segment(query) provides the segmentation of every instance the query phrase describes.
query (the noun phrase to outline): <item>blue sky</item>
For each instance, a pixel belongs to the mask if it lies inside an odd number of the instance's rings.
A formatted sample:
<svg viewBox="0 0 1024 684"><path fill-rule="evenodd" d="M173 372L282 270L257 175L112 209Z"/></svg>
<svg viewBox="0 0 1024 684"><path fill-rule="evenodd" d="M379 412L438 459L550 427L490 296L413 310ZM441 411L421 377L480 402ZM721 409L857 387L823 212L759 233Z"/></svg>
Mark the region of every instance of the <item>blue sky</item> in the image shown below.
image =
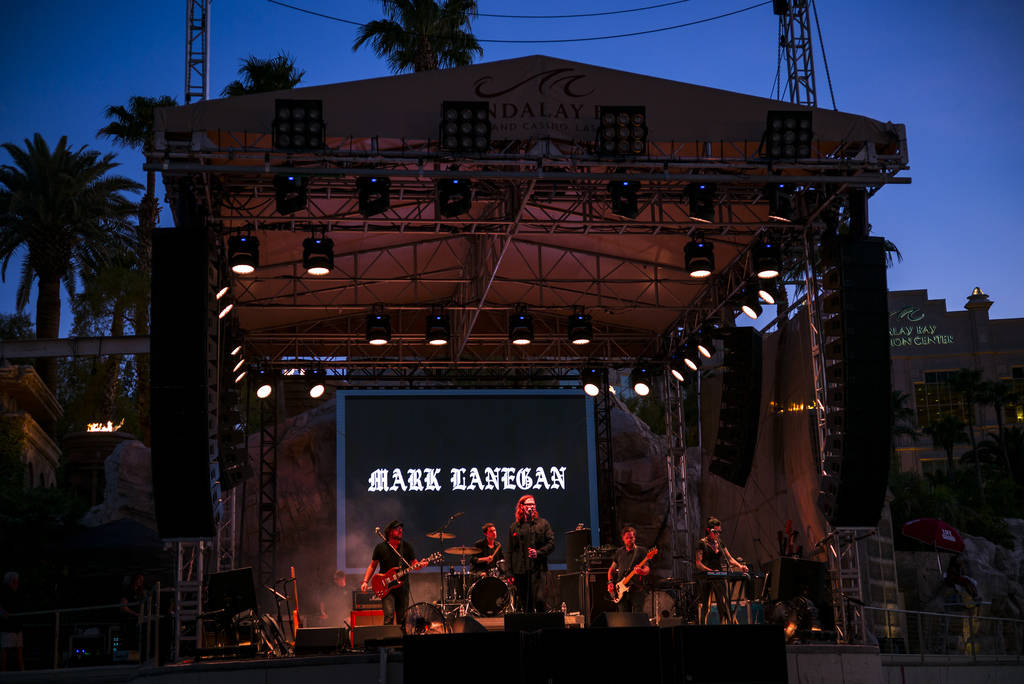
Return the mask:
<svg viewBox="0 0 1024 684"><path fill-rule="evenodd" d="M874 233L891 239L902 251L905 261L889 271L889 289L928 289L932 298L946 298L951 310L960 310L972 288L978 285L993 298L992 318L1024 317L1019 208L1022 174L1017 156L1024 147L1024 3L990 0L971 2L908 0L817 0L818 15L838 110L907 124L913 185L884 187L869 204ZM53 146L62 134L74 145L113 150L107 142L96 138L106 105L126 103L130 95L170 95L183 102L186 0L36 0L5 4L0 39L6 53L0 67L0 142L19 143L39 131ZM515 44L484 42L483 61L541 54L760 96L771 96L776 74L777 20L768 5L700 25L638 37L573 43ZM235 76L241 58L288 52L305 71L304 86L388 75L387 67L368 50L351 51L356 27L311 16L261 0L212 0L211 93L215 96ZM758 0L692 0L660 9L585 19L529 20L479 17L472 26L480 39L546 39L609 35L686 23L755 5ZM660 4L655 0L479 0L482 14L573 14ZM378 1L289 0L290 4L364 23L380 16ZM19 261L14 260L0 289L0 312L14 312ZM832 107L824 61L815 41L819 107ZM143 181L141 153L118 151L123 173ZM71 316L65 309L61 330L67 333ZM0 164L10 159L0 150Z"/></svg>

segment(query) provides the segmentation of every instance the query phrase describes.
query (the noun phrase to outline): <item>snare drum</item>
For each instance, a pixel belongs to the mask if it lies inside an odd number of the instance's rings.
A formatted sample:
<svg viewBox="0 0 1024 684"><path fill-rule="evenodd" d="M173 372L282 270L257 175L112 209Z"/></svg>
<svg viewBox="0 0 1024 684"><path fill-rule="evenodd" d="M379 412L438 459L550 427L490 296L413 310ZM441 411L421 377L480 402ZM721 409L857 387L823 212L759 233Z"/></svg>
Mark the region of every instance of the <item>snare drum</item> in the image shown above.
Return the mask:
<svg viewBox="0 0 1024 684"><path fill-rule="evenodd" d="M455 570L453 570L444 575L445 587L444 597L446 603L457 603L463 601L466 597L475 576Z"/></svg>
<svg viewBox="0 0 1024 684"><path fill-rule="evenodd" d="M512 595L509 588L503 580L495 577L487 576L478 580L471 588L469 594L469 601L472 612L476 615L484 617L494 617L513 611Z"/></svg>

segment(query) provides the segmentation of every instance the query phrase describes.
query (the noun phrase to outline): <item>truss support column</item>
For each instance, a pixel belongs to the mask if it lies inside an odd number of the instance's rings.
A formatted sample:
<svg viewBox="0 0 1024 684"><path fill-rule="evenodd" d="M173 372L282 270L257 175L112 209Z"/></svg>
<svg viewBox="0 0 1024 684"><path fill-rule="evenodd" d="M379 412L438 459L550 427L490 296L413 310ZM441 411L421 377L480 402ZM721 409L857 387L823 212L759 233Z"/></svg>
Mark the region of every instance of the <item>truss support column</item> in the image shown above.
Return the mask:
<svg viewBox="0 0 1024 684"><path fill-rule="evenodd" d="M209 18L211 0L187 0L185 104L209 98L209 63L210 29Z"/></svg>
<svg viewBox="0 0 1024 684"><path fill-rule="evenodd" d="M873 528L834 528L831 543L826 548L828 556L828 569L830 574L832 601L835 624L841 642L856 644L865 643L865 616L858 546L859 540L870 536L877 531Z"/></svg>
<svg viewBox="0 0 1024 684"><path fill-rule="evenodd" d="M184 540L175 542L175 568L176 576L174 598L175 602L174 641L174 659L179 661L195 653L195 649L202 647L202 624L199 618L201 610L201 586L204 566L203 559L206 548L205 542L197 540Z"/></svg>
<svg viewBox="0 0 1024 684"><path fill-rule="evenodd" d="M779 35L780 45L785 53L787 72L787 86L789 94L789 101L795 104L816 108L816 89L813 62L812 45L812 35L810 25L810 0L790 0L788 8L785 13L779 14Z"/></svg>
<svg viewBox="0 0 1024 684"><path fill-rule="evenodd" d="M687 471L685 432L684 395L682 383L677 382L669 372L664 376L666 425L669 444L667 460L669 510L669 519L672 553L672 577L689 580L692 568L691 551L693 547L691 541Z"/></svg>
<svg viewBox="0 0 1024 684"><path fill-rule="evenodd" d="M612 402L609 387L609 376L607 368L601 370L600 376L601 390L595 398L595 436L600 535L600 543L614 543L617 535L617 523L614 464L611 436L611 418Z"/></svg>
<svg viewBox="0 0 1024 684"><path fill-rule="evenodd" d="M274 392L275 401L260 400L260 457L258 511L259 528L258 565L259 571L258 586L272 585L275 578L277 537L277 468L278 464L277 451L277 418L276 403L280 400L281 388Z"/></svg>

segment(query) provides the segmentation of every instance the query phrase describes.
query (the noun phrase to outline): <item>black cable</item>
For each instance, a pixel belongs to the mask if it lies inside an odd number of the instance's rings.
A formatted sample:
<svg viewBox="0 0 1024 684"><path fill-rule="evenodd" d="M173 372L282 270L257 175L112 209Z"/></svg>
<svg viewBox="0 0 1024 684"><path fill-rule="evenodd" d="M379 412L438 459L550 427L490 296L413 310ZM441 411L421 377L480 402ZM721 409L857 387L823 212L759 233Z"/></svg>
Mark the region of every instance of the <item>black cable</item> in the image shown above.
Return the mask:
<svg viewBox="0 0 1024 684"><path fill-rule="evenodd" d="M669 2L629 9L600 12L571 14L555 15L516 15L500 14L478 13L476 16L496 18L525 19L552 19L575 18L593 17L629 13L654 9L675 5L682 4L691 0L676 0Z"/></svg>
<svg viewBox="0 0 1024 684"><path fill-rule="evenodd" d="M758 8L770 4L772 0L765 1L734 11L707 18L681 24L636 32L610 35L578 38L529 40L515 39L489 39L477 38L477 43L532 44L567 43L603 40L644 35L692 26L728 17ZM309 10L285 3L280 0L267 0L268 2L300 12L327 19L356 26L365 26L365 24Z"/></svg>
<svg viewBox="0 0 1024 684"><path fill-rule="evenodd" d="M825 68L830 95L832 102L833 110L837 110L829 68L823 40L821 34L820 24L818 18L818 14L816 8L816 3L812 0L811 6L814 13L815 21L818 33L819 44L821 47L823 61Z"/></svg>

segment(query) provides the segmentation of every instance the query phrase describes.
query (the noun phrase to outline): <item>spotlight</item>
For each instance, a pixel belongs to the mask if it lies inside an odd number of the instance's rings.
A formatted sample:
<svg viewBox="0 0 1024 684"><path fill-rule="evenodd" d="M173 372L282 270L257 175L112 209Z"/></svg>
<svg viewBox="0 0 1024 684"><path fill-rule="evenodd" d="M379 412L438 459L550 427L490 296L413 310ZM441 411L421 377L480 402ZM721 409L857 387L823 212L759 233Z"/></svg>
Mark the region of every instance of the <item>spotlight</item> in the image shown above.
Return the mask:
<svg viewBox="0 0 1024 684"><path fill-rule="evenodd" d="M671 357L669 361L669 367L671 375L679 382L685 382L688 376L694 369L689 366L681 352L677 350Z"/></svg>
<svg viewBox="0 0 1024 684"><path fill-rule="evenodd" d="M470 181L462 179L442 179L437 183L438 197L438 212L444 217L449 218L468 213L472 203L472 186Z"/></svg>
<svg viewBox="0 0 1024 684"><path fill-rule="evenodd" d="M234 347L229 353L230 356L235 356L239 355L242 349L242 345L239 344Z"/></svg>
<svg viewBox="0 0 1024 684"><path fill-rule="evenodd" d="M273 184L275 190L276 210L280 215L287 215L306 209L308 177L288 174L279 174L274 177Z"/></svg>
<svg viewBox="0 0 1024 684"><path fill-rule="evenodd" d="M366 327L365 338L368 343L375 346L381 346L389 343L391 339L390 315L384 313L382 308L374 307L374 311L366 316Z"/></svg>
<svg viewBox="0 0 1024 684"><path fill-rule="evenodd" d="M632 219L636 218L639 214L637 194L640 187L640 183L631 181L612 181L608 183L607 189L611 197L611 211L617 215Z"/></svg>
<svg viewBox="0 0 1024 684"><path fill-rule="evenodd" d="M763 311L757 292L752 286L745 286L741 292L740 304L742 312L751 319L757 319Z"/></svg>
<svg viewBox="0 0 1024 684"><path fill-rule="evenodd" d="M715 207L714 203L716 186L714 184L696 183L691 183L687 188L687 196L689 204L689 214L691 219L702 222L708 223L713 221L715 217Z"/></svg>
<svg viewBox="0 0 1024 684"><path fill-rule="evenodd" d="M571 344L578 345L589 344L593 338L593 329L590 315L584 314L580 311L576 311L568 317L567 326L567 335Z"/></svg>
<svg viewBox="0 0 1024 684"><path fill-rule="evenodd" d="M264 368L260 368L257 372L257 385L256 396L261 399L265 399L271 395L273 390L272 381L273 380L271 372Z"/></svg>
<svg viewBox="0 0 1024 684"><path fill-rule="evenodd" d="M792 191L792 186L784 184L767 184L764 191L768 198L769 206L769 218L780 221L791 222L795 215Z"/></svg>
<svg viewBox="0 0 1024 684"><path fill-rule="evenodd" d="M681 354L684 365L691 371L697 371L700 366L700 360L701 354L695 341L689 340L681 347Z"/></svg>
<svg viewBox="0 0 1024 684"><path fill-rule="evenodd" d="M752 246L752 254L754 269L758 277L762 279L776 278L779 274L781 256L781 252L780 245L767 235Z"/></svg>
<svg viewBox="0 0 1024 684"><path fill-rule="evenodd" d="M242 370L234 379L234 383L236 384L240 382L244 379L247 374L247 370Z"/></svg>
<svg viewBox="0 0 1024 684"><path fill-rule="evenodd" d="M440 128L441 145L444 150L455 152L471 152L482 153L487 151L490 146L491 126L490 121L489 104L485 101L443 101L442 106L442 120Z"/></svg>
<svg viewBox="0 0 1024 684"><path fill-rule="evenodd" d="M531 344L534 338L534 333L532 316L526 312L525 306L521 305L517 305L514 312L509 315L508 326L508 331L509 339L513 345L521 346Z"/></svg>
<svg viewBox="0 0 1024 684"><path fill-rule="evenodd" d="M597 142L598 153L604 155L640 155L646 151L648 132L646 121L646 108L642 106L600 106L599 111L599 124Z"/></svg>
<svg viewBox="0 0 1024 684"><path fill-rule="evenodd" d="M242 367L246 361L244 357L240 357L239 361L235 365L232 370L232 373L237 373Z"/></svg>
<svg viewBox="0 0 1024 684"><path fill-rule="evenodd" d="M588 367L581 370L580 375L581 383L584 391L588 396L595 397L600 393L600 388L602 383L601 374L601 369L592 367Z"/></svg>
<svg viewBox="0 0 1024 684"><path fill-rule="evenodd" d="M229 291L229 286L225 285L215 294L215 299L218 301L224 297Z"/></svg>
<svg viewBox="0 0 1024 684"><path fill-rule="evenodd" d="M223 303L218 313L218 319L222 319L226 317L233 309L234 305L229 299Z"/></svg>
<svg viewBox="0 0 1024 684"><path fill-rule="evenodd" d="M635 393L639 396L647 396L651 390L653 382L653 374L650 368L644 365L641 365L634 368L630 375L630 379Z"/></svg>
<svg viewBox="0 0 1024 684"><path fill-rule="evenodd" d="M228 243L228 262L232 272L242 275L252 274L259 265L259 242L257 237L250 235L237 235L229 237Z"/></svg>
<svg viewBox="0 0 1024 684"><path fill-rule="evenodd" d="M447 314L433 312L427 315L425 327L426 340L429 345L436 346L442 346L448 344L450 337L450 322Z"/></svg>
<svg viewBox="0 0 1024 684"><path fill-rule="evenodd" d="M322 367L308 371L306 376L307 382L308 393L310 397L315 399L324 396L326 388L325 384L326 376L326 372Z"/></svg>
<svg viewBox="0 0 1024 684"><path fill-rule="evenodd" d="M370 177L365 176L357 178L356 183L360 213L366 217L382 213L389 208L390 190L391 180L386 177Z"/></svg>
<svg viewBox="0 0 1024 684"><path fill-rule="evenodd" d="M275 149L287 151L303 151L323 148L325 135L323 116L323 100L299 100L277 99L275 103L275 116L273 124L273 145Z"/></svg>
<svg viewBox="0 0 1024 684"><path fill-rule="evenodd" d="M307 274L315 276L327 275L333 268L334 261L333 248L333 241L326 237L311 237L303 240L303 266Z"/></svg>
<svg viewBox="0 0 1024 684"><path fill-rule="evenodd" d="M709 359L713 356L714 352L713 333L712 335L713 328L707 325L703 325L698 330L695 342L695 346L698 353L705 358Z"/></svg>
<svg viewBox="0 0 1024 684"><path fill-rule="evenodd" d="M759 281L757 292L760 300L766 304L773 305L776 303L777 291L777 284L769 279L768 281Z"/></svg>
<svg viewBox="0 0 1024 684"><path fill-rule="evenodd" d="M769 159L792 159L807 158L811 156L811 144L813 136L812 123L812 111L794 111L768 111L766 119L765 148Z"/></svg>
<svg viewBox="0 0 1024 684"><path fill-rule="evenodd" d="M715 268L713 245L708 241L704 240L703 234L697 233L691 241L684 247L684 254L685 266L690 276L694 278L704 278L709 276Z"/></svg>

